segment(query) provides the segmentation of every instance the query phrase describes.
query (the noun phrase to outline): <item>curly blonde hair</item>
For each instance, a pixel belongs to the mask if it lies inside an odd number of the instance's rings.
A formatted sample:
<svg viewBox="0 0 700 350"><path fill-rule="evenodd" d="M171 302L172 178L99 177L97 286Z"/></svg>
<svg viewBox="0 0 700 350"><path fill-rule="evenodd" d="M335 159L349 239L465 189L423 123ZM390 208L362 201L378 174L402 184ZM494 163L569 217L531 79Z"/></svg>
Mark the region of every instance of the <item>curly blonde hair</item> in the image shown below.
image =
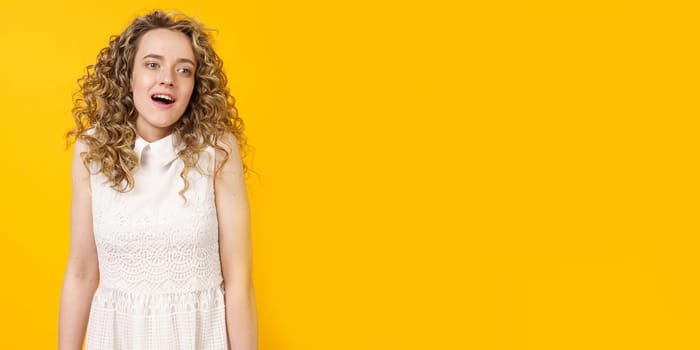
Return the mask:
<svg viewBox="0 0 700 350"><path fill-rule="evenodd" d="M182 32L190 38L197 64L194 87L189 104L183 115L174 125L173 131L184 145L178 156L185 164L180 176L185 184L179 193L183 197L188 188L187 173L197 166L200 154L208 145L226 154L222 164L229 158L230 153L218 143L227 132L233 134L239 147L240 155L244 160L248 145L244 133L244 124L235 106L235 100L227 87L227 77L223 70L223 63L212 47L209 31L194 19L183 15L156 10L134 20L120 35L111 37L109 45L100 51L95 64L87 66L85 75L78 80L79 90L74 96L74 106L72 113L76 126L66 134L68 145L79 139L86 143L88 151L80 155L85 166L94 161L100 165L99 171L106 176L114 189L122 193L132 190L134 186L134 170L138 164L138 158L133 148L136 140L135 122L138 114L130 90L130 81L135 56L141 36L150 30L162 28ZM244 162L243 167L245 176L251 169Z"/></svg>

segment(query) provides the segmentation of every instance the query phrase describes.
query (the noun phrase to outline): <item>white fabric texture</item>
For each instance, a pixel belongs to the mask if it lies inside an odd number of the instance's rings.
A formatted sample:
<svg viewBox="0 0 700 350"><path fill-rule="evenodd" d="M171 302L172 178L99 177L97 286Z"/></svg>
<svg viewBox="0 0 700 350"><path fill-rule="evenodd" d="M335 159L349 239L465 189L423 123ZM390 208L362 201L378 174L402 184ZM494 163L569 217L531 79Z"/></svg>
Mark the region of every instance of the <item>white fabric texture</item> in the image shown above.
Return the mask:
<svg viewBox="0 0 700 350"><path fill-rule="evenodd" d="M184 186L180 173L185 164L176 155L180 148L175 144L176 136L172 135L150 143L137 136L134 148L140 160L134 174L135 187L129 192L121 193L113 189L103 174L96 172L98 166L93 164L91 177L93 226L100 271L100 283L93 297L88 324L86 342L86 350L128 350L132 349L171 350L224 350L229 349L225 321L224 294L218 243L218 227L213 188L214 150L210 146L200 155L199 170L191 169L188 174L189 187L185 193L187 202L178 193Z"/></svg>

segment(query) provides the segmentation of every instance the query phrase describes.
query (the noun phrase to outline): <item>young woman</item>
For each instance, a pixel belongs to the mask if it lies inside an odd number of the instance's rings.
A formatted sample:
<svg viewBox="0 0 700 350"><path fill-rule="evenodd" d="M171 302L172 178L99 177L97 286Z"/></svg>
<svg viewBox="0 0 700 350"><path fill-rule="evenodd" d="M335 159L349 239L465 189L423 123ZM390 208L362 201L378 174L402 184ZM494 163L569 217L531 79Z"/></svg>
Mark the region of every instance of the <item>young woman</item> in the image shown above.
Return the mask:
<svg viewBox="0 0 700 350"><path fill-rule="evenodd" d="M71 227L70 252L63 284L59 320L59 350L81 349L85 337L87 350L124 349L222 349L257 350L257 312L251 275L252 265L249 208L244 176L249 169L242 161L246 144L243 123L230 96L221 60L211 47L209 36L199 22L185 16L155 11L133 21L122 34L114 37L79 81L80 89L73 112L76 127L68 133L68 141L75 141L72 171Z"/></svg>

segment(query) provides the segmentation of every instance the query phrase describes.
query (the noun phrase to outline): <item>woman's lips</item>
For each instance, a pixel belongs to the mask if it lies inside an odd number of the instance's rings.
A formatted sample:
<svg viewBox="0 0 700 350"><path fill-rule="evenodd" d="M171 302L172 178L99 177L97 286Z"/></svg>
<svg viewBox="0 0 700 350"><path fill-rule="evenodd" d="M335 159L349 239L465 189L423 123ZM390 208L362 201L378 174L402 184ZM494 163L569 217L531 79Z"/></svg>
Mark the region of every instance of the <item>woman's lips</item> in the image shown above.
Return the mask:
<svg viewBox="0 0 700 350"><path fill-rule="evenodd" d="M153 100L152 98L151 102L157 107L163 109L168 109L174 106L174 102L170 103L165 103L157 100Z"/></svg>
<svg viewBox="0 0 700 350"><path fill-rule="evenodd" d="M158 93L151 95L151 99L155 100L156 101L161 102L165 104L170 104L175 102L175 98L171 95L166 93Z"/></svg>

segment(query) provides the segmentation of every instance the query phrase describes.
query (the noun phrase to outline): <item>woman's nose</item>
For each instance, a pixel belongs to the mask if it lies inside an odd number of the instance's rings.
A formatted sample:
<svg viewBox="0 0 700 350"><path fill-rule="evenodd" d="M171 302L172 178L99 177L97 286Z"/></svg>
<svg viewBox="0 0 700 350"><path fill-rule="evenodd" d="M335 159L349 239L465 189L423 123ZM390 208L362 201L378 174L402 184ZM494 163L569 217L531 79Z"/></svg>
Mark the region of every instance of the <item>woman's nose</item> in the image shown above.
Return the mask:
<svg viewBox="0 0 700 350"><path fill-rule="evenodd" d="M160 81L160 85L171 86L173 86L173 81L172 76L169 72L165 71L161 74Z"/></svg>

